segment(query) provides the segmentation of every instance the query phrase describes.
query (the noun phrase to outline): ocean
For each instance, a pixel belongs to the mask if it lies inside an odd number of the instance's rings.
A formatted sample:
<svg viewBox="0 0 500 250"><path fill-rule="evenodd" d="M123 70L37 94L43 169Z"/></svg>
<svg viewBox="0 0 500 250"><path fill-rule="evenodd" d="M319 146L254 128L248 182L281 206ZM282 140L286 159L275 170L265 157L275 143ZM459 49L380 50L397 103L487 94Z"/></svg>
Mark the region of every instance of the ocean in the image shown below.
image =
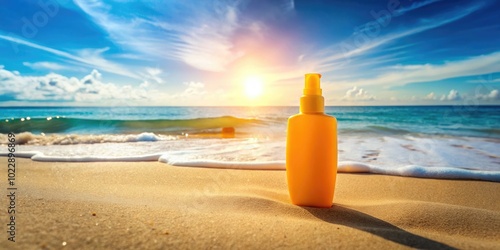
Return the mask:
<svg viewBox="0 0 500 250"><path fill-rule="evenodd" d="M288 117L299 112L297 107L0 107L0 155L7 155L7 133L16 133L16 156L41 161L159 161L176 166L284 170L286 127ZM339 172L371 173L432 178L461 179L476 179L500 182L500 106L378 106L326 107L325 113L336 117L338 121ZM234 128L235 133L221 133L222 128Z"/></svg>

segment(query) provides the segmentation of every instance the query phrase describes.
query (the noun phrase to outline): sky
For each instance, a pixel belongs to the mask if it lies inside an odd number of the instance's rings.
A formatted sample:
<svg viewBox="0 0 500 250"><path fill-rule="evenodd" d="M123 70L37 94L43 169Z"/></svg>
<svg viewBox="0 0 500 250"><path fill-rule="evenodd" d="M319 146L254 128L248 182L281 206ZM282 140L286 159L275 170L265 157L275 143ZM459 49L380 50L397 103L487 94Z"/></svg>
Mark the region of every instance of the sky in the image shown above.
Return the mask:
<svg viewBox="0 0 500 250"><path fill-rule="evenodd" d="M323 94L328 105L500 105L500 1L488 0L453 1L437 0L325 1L315 0L155 1L107 0L17 0L3 2L0 11L0 106L104 106L108 105L201 106L276 105L298 105L304 83L304 73L316 72L321 74Z"/></svg>

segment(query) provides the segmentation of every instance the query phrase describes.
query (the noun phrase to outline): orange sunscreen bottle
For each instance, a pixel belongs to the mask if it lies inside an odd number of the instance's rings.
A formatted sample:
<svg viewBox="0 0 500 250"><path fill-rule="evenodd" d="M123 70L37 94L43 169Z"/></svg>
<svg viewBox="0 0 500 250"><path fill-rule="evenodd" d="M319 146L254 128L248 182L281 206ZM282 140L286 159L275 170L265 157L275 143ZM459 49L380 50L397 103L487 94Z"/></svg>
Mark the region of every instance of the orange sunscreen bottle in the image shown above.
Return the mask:
<svg viewBox="0 0 500 250"><path fill-rule="evenodd" d="M330 207L332 206L337 170L337 122L335 117L324 114L324 99L320 85L321 74L310 73L305 75L305 87L303 91L303 95L300 99L300 113L292 116L288 119L286 153L286 168L288 185L291 201L295 205L318 207Z"/></svg>

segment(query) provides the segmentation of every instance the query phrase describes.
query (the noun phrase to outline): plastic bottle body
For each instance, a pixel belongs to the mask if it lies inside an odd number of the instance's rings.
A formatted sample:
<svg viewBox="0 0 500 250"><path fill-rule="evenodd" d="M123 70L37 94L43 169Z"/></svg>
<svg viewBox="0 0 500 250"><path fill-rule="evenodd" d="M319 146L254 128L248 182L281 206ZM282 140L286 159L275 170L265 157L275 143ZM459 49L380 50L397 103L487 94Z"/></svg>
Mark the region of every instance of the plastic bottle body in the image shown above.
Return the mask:
<svg viewBox="0 0 500 250"><path fill-rule="evenodd" d="M302 113L290 117L288 121L287 134L286 157L286 166L288 186L291 200L293 204L297 205L319 207L331 207L332 205L336 180L337 166L337 122L335 117L329 116L322 113Z"/></svg>

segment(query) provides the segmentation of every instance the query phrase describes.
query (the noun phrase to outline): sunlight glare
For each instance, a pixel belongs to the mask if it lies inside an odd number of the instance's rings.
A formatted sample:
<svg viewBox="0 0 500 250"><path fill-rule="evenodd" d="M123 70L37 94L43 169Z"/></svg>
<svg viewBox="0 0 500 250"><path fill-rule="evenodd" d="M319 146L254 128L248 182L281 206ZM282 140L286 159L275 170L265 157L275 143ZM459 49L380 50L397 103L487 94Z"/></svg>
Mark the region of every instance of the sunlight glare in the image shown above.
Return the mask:
<svg viewBox="0 0 500 250"><path fill-rule="evenodd" d="M262 78L255 76L249 76L251 77L247 77L244 83L245 87L245 92L248 98L254 99L262 95L263 89L263 82Z"/></svg>

